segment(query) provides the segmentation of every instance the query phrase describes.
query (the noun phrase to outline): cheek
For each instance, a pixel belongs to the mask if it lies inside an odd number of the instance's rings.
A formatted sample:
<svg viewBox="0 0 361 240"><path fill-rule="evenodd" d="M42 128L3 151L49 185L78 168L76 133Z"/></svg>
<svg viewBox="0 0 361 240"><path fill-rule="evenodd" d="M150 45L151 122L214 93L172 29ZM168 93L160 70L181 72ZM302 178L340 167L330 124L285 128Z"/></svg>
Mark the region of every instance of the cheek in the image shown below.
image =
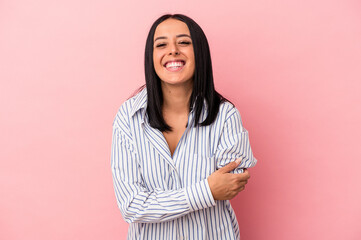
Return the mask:
<svg viewBox="0 0 361 240"><path fill-rule="evenodd" d="M160 68L161 66L161 57L159 53L155 52L153 54L153 60L154 66Z"/></svg>
<svg viewBox="0 0 361 240"><path fill-rule="evenodd" d="M195 68L195 61L194 57L192 58L191 59L191 63L189 67L194 70Z"/></svg>
<svg viewBox="0 0 361 240"><path fill-rule="evenodd" d="M195 65L195 58L194 53L192 48L192 52L191 50L188 55L192 63L192 66L194 69Z"/></svg>
<svg viewBox="0 0 361 240"><path fill-rule="evenodd" d="M160 62L159 57L158 59L156 55L153 55L153 64L155 69L159 69L161 66L160 67Z"/></svg>

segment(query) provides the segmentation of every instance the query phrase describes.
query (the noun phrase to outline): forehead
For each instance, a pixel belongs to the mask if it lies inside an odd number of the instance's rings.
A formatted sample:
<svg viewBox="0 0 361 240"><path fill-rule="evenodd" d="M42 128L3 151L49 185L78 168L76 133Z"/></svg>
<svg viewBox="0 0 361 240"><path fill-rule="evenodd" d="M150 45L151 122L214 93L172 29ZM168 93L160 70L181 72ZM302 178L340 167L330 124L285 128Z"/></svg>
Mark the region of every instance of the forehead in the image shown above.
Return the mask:
<svg viewBox="0 0 361 240"><path fill-rule="evenodd" d="M183 34L187 34L190 35L190 33L187 24L179 20L170 18L160 23L157 27L154 34L154 39L160 36L164 36L169 37L173 35Z"/></svg>

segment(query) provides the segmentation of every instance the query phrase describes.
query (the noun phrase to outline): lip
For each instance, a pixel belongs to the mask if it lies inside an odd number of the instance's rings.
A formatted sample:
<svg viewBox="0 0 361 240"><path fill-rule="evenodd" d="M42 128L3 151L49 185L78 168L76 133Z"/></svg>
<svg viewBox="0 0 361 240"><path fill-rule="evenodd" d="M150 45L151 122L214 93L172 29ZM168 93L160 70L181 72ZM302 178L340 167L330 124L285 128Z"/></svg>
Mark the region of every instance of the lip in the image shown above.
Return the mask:
<svg viewBox="0 0 361 240"><path fill-rule="evenodd" d="M180 59L173 59L175 60L170 60L165 62L163 66L166 67L166 65L170 62L183 62L185 66L186 62L187 61Z"/></svg>
<svg viewBox="0 0 361 240"><path fill-rule="evenodd" d="M181 71L184 67L184 64L182 67L174 69L172 68L166 68L167 71L173 72L177 72Z"/></svg>

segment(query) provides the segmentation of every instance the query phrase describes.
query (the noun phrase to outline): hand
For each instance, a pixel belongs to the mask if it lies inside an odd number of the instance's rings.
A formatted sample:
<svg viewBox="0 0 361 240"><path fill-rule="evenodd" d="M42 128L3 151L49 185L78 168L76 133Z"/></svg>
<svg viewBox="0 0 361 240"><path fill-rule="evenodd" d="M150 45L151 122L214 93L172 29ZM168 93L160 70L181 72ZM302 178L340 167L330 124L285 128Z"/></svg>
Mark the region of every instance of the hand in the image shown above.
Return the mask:
<svg viewBox="0 0 361 240"><path fill-rule="evenodd" d="M244 190L247 181L250 177L249 173L246 168L243 173L234 174L229 172L236 168L239 164L238 160L231 162L225 166L212 173L207 179L214 199L217 200L229 200L235 197L240 191Z"/></svg>

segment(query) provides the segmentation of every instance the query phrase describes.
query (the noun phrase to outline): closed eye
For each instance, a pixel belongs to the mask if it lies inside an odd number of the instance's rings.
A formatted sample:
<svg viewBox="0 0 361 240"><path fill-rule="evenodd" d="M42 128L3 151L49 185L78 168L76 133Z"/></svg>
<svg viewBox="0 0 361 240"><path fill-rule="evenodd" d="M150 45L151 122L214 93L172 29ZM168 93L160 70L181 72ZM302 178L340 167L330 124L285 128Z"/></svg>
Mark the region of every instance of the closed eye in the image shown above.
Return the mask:
<svg viewBox="0 0 361 240"><path fill-rule="evenodd" d="M155 47L161 47L165 45L166 44L159 44Z"/></svg>
<svg viewBox="0 0 361 240"><path fill-rule="evenodd" d="M188 45L191 43L187 41L182 41L180 42L179 43L179 44L184 45ZM156 47L162 47L166 45L167 44L164 43L156 45Z"/></svg>

